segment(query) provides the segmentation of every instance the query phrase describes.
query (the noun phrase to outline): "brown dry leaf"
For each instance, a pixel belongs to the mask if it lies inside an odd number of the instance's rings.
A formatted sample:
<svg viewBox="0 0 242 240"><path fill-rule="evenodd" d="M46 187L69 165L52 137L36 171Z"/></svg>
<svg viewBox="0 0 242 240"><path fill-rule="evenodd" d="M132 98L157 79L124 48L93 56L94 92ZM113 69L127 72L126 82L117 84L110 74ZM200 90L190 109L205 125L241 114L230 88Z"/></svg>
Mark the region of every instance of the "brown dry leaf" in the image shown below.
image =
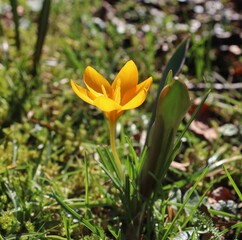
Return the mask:
<svg viewBox="0 0 242 240"><path fill-rule="evenodd" d="M190 128L193 132L194 132L199 135L201 135L205 138L210 141L212 141L216 139L217 139L218 135L214 128L209 127L208 125L200 121L196 120L195 120L191 123Z"/></svg>
<svg viewBox="0 0 242 240"><path fill-rule="evenodd" d="M213 111L212 107L205 103L204 103L202 107L195 120L191 123L190 128L192 131L199 135L201 135L206 139L210 141L217 139L218 135L215 129L210 126L210 119L213 114L214 114L214 109ZM199 105L201 100L202 99L196 99L194 103L191 107L189 111L189 114L192 114Z"/></svg>
<svg viewBox="0 0 242 240"><path fill-rule="evenodd" d="M209 198L211 198L215 200L215 201L224 200L224 201L229 200L233 200L234 198L233 194L231 192L228 188L220 186L221 187L219 187L215 189L209 194Z"/></svg>
<svg viewBox="0 0 242 240"><path fill-rule="evenodd" d="M174 161L171 163L171 167L172 167L181 171L184 171L185 172L187 167L191 164L187 162L188 163L182 163Z"/></svg>
<svg viewBox="0 0 242 240"><path fill-rule="evenodd" d="M242 74L242 62L238 61L234 61L232 65L232 74L236 76L241 76Z"/></svg>

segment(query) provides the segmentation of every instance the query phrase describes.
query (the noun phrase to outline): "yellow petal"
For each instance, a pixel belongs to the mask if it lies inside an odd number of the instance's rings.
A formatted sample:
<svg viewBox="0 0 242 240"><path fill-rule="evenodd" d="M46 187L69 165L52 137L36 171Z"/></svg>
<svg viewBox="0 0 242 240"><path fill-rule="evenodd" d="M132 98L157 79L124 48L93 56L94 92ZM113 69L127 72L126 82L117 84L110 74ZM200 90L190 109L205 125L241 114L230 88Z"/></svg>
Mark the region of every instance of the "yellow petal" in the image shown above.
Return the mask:
<svg viewBox="0 0 242 240"><path fill-rule="evenodd" d="M126 92L122 98L121 103L122 107L123 106L126 104L140 92L140 91L146 89L144 90L148 91L152 83L152 77L149 78L136 86L136 88L133 88Z"/></svg>
<svg viewBox="0 0 242 240"><path fill-rule="evenodd" d="M127 103L123 106L122 105L122 110L126 110L135 108L140 106L145 100L147 95L147 91L143 89L142 91L141 91Z"/></svg>
<svg viewBox="0 0 242 240"><path fill-rule="evenodd" d="M109 94L112 92L111 86L107 80L93 68L89 66L85 69L84 74L84 81L87 87L96 97L103 93L102 92L102 87L103 85L106 90L108 95Z"/></svg>
<svg viewBox="0 0 242 240"><path fill-rule="evenodd" d="M117 82L116 86L114 90L114 96L111 98L115 100L114 101L118 103L119 105L121 101L121 89L120 85L121 85L120 79L118 79Z"/></svg>
<svg viewBox="0 0 242 240"><path fill-rule="evenodd" d="M118 103L111 99L104 96L103 96L96 98L94 101L94 105L97 107L101 110L105 112L110 112L112 111L121 109L121 107Z"/></svg>
<svg viewBox="0 0 242 240"><path fill-rule="evenodd" d="M84 101L90 104L93 104L93 99L94 101L95 96L93 96L90 92L85 89L86 88L81 87L72 80L71 81L70 80L71 84L73 90L78 96L79 97Z"/></svg>
<svg viewBox="0 0 242 240"><path fill-rule="evenodd" d="M117 75L113 82L112 87L115 90L118 84L118 81L120 81L121 92L121 96L130 89L136 86L138 82L138 71L136 66L134 62L131 60L126 63Z"/></svg>
<svg viewBox="0 0 242 240"><path fill-rule="evenodd" d="M136 92L138 92L142 89L147 89L147 91L148 91L152 83L152 77L149 77L149 78L142 82L143 83L138 84L136 88Z"/></svg>
<svg viewBox="0 0 242 240"><path fill-rule="evenodd" d="M136 93L136 87L134 87L125 92L121 99L121 106L123 106L128 103L131 99L135 97Z"/></svg>
<svg viewBox="0 0 242 240"><path fill-rule="evenodd" d="M126 110L135 108L139 106L145 101L147 94L152 82L152 77L149 78L137 86L136 93L131 99L131 100L124 105L122 106L122 110ZM129 98L132 96L127 96L127 100Z"/></svg>

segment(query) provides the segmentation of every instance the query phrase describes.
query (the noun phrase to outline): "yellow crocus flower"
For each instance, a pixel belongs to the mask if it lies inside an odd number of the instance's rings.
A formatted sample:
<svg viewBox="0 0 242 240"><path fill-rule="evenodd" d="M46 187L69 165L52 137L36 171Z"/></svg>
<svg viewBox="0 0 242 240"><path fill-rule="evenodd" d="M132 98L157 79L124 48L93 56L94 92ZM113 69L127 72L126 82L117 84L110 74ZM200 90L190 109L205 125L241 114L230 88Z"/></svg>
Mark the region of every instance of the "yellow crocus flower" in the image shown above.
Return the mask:
<svg viewBox="0 0 242 240"><path fill-rule="evenodd" d="M77 95L84 101L90 104L95 106L104 112L106 116L110 123L115 123L125 110L131 109L135 108L139 106L145 101L147 94L152 82L152 77L150 77L142 83L138 84L138 71L135 63L131 60L126 63L117 75L114 80L112 84L111 84L100 74L93 68L89 66L85 69L84 74L84 82L87 88L87 89L80 86L71 80L71 84L72 88Z"/></svg>

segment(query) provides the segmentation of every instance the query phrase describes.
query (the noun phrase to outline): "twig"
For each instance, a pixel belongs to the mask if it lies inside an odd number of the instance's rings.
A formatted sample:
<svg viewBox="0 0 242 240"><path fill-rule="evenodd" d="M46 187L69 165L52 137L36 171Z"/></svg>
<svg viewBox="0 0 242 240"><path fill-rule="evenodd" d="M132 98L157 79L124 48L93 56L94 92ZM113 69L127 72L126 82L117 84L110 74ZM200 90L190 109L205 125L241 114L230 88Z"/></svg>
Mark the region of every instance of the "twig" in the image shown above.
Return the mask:
<svg viewBox="0 0 242 240"><path fill-rule="evenodd" d="M223 83L225 84L217 83L213 83L215 84L209 83L200 83L196 84L188 83L187 86L189 90L196 91L200 91L205 90L211 88L211 89L224 91L229 90L238 90L242 89L242 83Z"/></svg>
<svg viewBox="0 0 242 240"><path fill-rule="evenodd" d="M54 131L55 129L51 124L35 119L31 118L30 117L29 122L40 125L40 126L48 129L49 130L50 130Z"/></svg>

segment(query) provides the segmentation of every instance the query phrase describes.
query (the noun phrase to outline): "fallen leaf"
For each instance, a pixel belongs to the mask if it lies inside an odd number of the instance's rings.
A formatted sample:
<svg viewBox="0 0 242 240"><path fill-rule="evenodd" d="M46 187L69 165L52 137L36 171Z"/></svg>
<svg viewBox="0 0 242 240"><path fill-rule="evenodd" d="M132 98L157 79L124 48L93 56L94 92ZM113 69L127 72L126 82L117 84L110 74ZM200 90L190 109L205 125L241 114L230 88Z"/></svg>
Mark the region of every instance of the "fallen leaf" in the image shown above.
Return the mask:
<svg viewBox="0 0 242 240"><path fill-rule="evenodd" d="M229 189L225 187L219 186L221 187L219 187L215 189L209 194L209 198L211 198L217 201L221 200L225 200L224 201L233 199L233 195Z"/></svg>
<svg viewBox="0 0 242 240"><path fill-rule="evenodd" d="M182 163L174 161L171 163L171 167L172 167L181 171L184 171L185 172L187 167L191 164L187 162L188 163Z"/></svg>
<svg viewBox="0 0 242 240"><path fill-rule="evenodd" d="M234 61L232 64L232 70L231 70L233 75L237 76L241 76L242 74L242 62L238 61Z"/></svg>
<svg viewBox="0 0 242 240"><path fill-rule="evenodd" d="M204 137L206 139L210 141L217 139L218 135L216 130L210 126L210 118L213 117L214 113L214 109L209 105L205 103L204 103L202 107L195 120L191 123L190 128L193 132ZM199 97L198 99L196 99L192 106L191 106L189 110L189 114L193 114L193 113L199 105L201 100Z"/></svg>
<svg viewBox="0 0 242 240"><path fill-rule="evenodd" d="M195 120L191 123L190 128L190 129L194 132L199 135L201 135L206 139L210 141L212 141L216 139L217 139L218 135L215 129L210 127L206 124L200 121L196 120Z"/></svg>

